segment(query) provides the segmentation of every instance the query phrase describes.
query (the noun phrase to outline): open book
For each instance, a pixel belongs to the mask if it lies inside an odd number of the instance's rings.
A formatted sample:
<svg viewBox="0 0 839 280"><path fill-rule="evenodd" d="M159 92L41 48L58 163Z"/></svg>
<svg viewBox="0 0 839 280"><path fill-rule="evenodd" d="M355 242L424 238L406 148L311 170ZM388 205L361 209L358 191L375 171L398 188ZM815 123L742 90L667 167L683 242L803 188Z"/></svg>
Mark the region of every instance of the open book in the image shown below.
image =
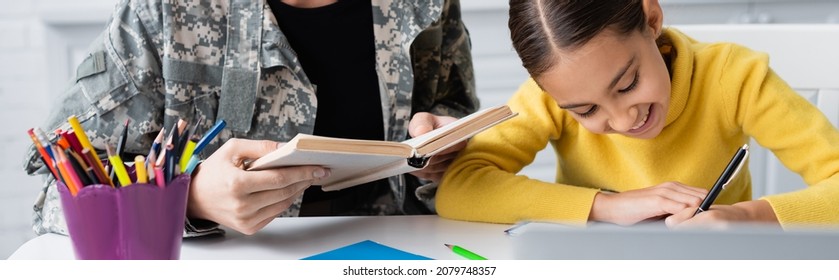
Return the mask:
<svg viewBox="0 0 839 280"><path fill-rule="evenodd" d="M516 115L506 105L502 105L481 110L423 135L401 142L374 140L359 140L327 137L299 134L276 151L267 154L251 163L248 170L261 170L280 167L307 165L318 165L331 169L331 175L318 183L324 191L333 191L384 178L418 170L424 168L432 156L475 135L484 130Z"/></svg>

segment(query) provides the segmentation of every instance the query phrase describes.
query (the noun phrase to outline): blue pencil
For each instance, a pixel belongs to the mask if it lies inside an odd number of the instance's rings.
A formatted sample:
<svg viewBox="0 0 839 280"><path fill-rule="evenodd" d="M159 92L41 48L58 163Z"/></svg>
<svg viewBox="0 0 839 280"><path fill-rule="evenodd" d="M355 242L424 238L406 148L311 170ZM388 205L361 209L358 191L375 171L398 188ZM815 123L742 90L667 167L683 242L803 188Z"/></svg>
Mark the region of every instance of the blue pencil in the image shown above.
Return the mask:
<svg viewBox="0 0 839 280"><path fill-rule="evenodd" d="M176 165L174 159L174 145L170 144L166 144L166 159L164 167L165 177L165 182L167 185L171 182L175 175L175 171Z"/></svg>
<svg viewBox="0 0 839 280"><path fill-rule="evenodd" d="M166 154L166 161L164 166L165 182L168 185L174 177L175 173L176 161L175 163L176 146L179 137L178 124L176 123L173 127L166 145L165 144Z"/></svg>
<svg viewBox="0 0 839 280"><path fill-rule="evenodd" d="M197 144L193 152L193 155L198 154L203 150L203 148L211 142L221 130L225 127L226 123L224 120L218 120L216 124L203 136Z"/></svg>
<svg viewBox="0 0 839 280"><path fill-rule="evenodd" d="M148 159L152 153L152 151L155 155L160 153L160 147L163 141L164 136L165 132L165 128L162 128L159 132L153 143L147 156Z"/></svg>
<svg viewBox="0 0 839 280"><path fill-rule="evenodd" d="M200 139L192 153L189 161L186 168L186 174L191 174L194 169L200 161L198 155L208 143L212 141L221 130L225 127L226 123L224 120L220 120Z"/></svg>

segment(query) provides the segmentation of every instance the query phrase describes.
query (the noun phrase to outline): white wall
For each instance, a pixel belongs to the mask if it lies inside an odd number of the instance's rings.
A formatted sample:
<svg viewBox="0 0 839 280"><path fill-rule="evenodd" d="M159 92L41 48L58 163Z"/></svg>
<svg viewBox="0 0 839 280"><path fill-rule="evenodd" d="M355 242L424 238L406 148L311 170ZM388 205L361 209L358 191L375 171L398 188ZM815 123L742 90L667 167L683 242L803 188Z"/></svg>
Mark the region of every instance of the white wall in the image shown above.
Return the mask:
<svg viewBox="0 0 839 280"><path fill-rule="evenodd" d="M22 170L23 153L29 141L25 131L34 124L43 121L44 105L48 100L45 80L42 74L46 63L43 53L45 46L41 35L42 29L35 15L35 7L38 1L0 0L0 39L0 117L5 128L0 130L0 175L4 183L0 188L0 258L5 258L24 241L34 236L29 228L31 206L39 187L39 181L26 175Z"/></svg>
<svg viewBox="0 0 839 280"><path fill-rule="evenodd" d="M0 174L5 183L0 189L0 259L5 259L21 244L34 236L30 228L31 206L40 187L40 180L23 174L22 167L23 152L30 144L26 130L41 123L49 107L50 97L57 95L64 86L88 42L100 31L116 0L0 0L0 91L0 119L5 126L0 132ZM464 19L472 34L478 91L484 106L503 103L526 76L511 47L506 27L506 0L462 0ZM755 0L751 1L725 0L662 0L668 24L754 21L787 22L839 22L839 0L812 1L804 0ZM525 170L540 179L551 180L553 171L549 163L553 160L549 153L538 157L537 161L547 162L546 167Z"/></svg>
<svg viewBox="0 0 839 280"><path fill-rule="evenodd" d="M0 0L0 68L0 118L4 127L0 131L0 176L4 182L0 189L0 259L5 259L22 243L35 236L30 226L33 203L41 186L40 178L27 176L22 169L24 152L31 143L26 132L29 128L42 124L49 109L51 97L58 94L74 68L80 52L103 26L116 0ZM73 29L94 31L90 32L74 32Z"/></svg>

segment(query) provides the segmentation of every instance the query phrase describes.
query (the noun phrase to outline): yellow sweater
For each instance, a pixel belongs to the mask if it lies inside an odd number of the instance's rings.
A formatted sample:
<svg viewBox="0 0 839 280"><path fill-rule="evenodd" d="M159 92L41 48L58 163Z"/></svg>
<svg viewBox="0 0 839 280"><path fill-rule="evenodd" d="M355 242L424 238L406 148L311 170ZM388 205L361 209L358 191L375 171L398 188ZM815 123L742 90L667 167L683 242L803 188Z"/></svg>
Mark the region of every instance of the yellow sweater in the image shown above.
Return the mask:
<svg viewBox="0 0 839 280"><path fill-rule="evenodd" d="M526 81L508 103L520 115L474 137L450 167L438 189L436 207L440 216L460 220L502 223L512 223L522 220L558 220L575 223L587 222L595 194L602 188L620 192L653 186L668 181L677 181L692 186L710 188L737 149L752 137L775 154L787 167L801 175L809 186L803 190L760 198L770 203L782 225L813 224L839 224L839 133L818 109L796 93L768 67L768 57L764 54L731 44L707 44L698 42L671 28L665 32L676 53L671 68L672 93L665 129L655 138L647 140L631 138L618 134L600 135L591 133L578 123L531 80ZM517 175L550 141L558 157L556 183L544 182ZM716 204L729 204L752 199L750 175L746 164L742 173L717 197Z"/></svg>

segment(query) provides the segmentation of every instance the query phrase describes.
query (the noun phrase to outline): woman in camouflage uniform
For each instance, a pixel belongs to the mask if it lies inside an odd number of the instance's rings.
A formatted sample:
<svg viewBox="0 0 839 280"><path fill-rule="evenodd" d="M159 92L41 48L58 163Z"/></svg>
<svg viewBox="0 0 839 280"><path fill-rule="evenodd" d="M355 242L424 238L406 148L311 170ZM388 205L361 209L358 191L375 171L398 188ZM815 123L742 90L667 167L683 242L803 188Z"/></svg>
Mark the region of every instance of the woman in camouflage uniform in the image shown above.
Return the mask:
<svg viewBox="0 0 839 280"><path fill-rule="evenodd" d="M199 156L205 159L194 173L190 188L186 237L222 232L215 223L252 235L277 216L286 216L313 215L364 215L432 213L435 184L460 146L450 149L451 153L438 156L424 172L390 178L345 195L319 194L309 188L330 171L317 166L303 166L254 172L242 170L242 162L268 153L298 133L401 141L421 134L475 111L479 106L475 93L468 34L460 18L459 1L338 0L219 0L203 1L121 0L104 32L93 42L87 58L78 66L75 83L63 94L43 129L65 128L67 116L77 115L96 149L115 143L123 122L130 120L126 154L146 154L159 130L172 127L180 118L193 121L202 120L197 131L206 131L217 120L223 119L229 124ZM37 233L55 232L67 234L54 181L50 175L35 206L34 228ZM29 174L47 174L33 147L24 167ZM321 197L318 201L304 201L304 197Z"/></svg>

